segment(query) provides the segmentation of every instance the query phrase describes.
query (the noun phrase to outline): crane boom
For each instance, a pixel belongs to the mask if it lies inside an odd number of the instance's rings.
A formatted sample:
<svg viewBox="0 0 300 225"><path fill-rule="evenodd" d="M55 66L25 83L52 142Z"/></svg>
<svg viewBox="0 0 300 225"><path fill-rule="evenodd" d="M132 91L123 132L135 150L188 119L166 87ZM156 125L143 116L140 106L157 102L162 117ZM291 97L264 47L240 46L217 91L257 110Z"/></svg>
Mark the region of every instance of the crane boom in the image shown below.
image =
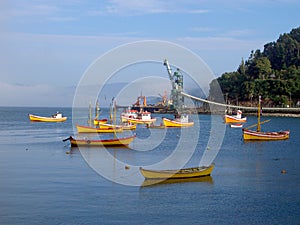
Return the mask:
<svg viewBox="0 0 300 225"><path fill-rule="evenodd" d="M168 74L169 74L169 78L171 82L172 88L173 89L177 88L175 87L175 83L173 78L171 69L167 59L165 59L164 62L164 66L166 66Z"/></svg>

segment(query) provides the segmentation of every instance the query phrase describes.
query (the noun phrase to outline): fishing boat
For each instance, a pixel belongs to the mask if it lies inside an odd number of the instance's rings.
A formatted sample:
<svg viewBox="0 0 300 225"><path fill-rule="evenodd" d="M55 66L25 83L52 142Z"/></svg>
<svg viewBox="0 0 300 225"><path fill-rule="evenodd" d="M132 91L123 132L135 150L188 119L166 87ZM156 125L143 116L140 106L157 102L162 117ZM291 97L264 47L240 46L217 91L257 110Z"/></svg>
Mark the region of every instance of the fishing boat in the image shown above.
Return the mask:
<svg viewBox="0 0 300 225"><path fill-rule="evenodd" d="M136 118L128 118L126 119L128 123L135 124L151 124L155 122L156 120L156 118L152 118L151 115L151 113L147 111L145 111L138 113L138 114Z"/></svg>
<svg viewBox="0 0 300 225"><path fill-rule="evenodd" d="M100 127L93 127L80 125L76 125L77 131L79 133L109 133L122 132L123 130L123 128L121 127L114 127L116 128L109 127L103 128L105 127L98 128Z"/></svg>
<svg viewBox="0 0 300 225"><path fill-rule="evenodd" d="M57 113L51 116L52 117L47 117L39 116L31 114L28 114L30 121L39 122L63 122L67 120L67 117L63 117L62 113L58 112Z"/></svg>
<svg viewBox="0 0 300 225"><path fill-rule="evenodd" d="M262 122L260 121L261 111L261 96L259 96L258 109L258 115L257 113L258 120L257 124L255 124L247 128L243 129L243 137L244 141L268 141L281 140L285 140L289 138L290 131L286 130L287 131L269 132L265 132L261 131L261 124L265 123L270 121L271 120L267 120ZM257 127L256 131L252 130L249 130L249 128L254 127L256 126Z"/></svg>
<svg viewBox="0 0 300 225"><path fill-rule="evenodd" d="M136 110L134 110L130 108L127 109L123 112L121 114L121 122L123 122L123 123L128 121L128 119L134 118L135 120L138 116L138 111Z"/></svg>
<svg viewBox="0 0 300 225"><path fill-rule="evenodd" d="M187 168L176 170L151 170L140 167L140 171L143 176L147 179L176 179L191 178L209 176L212 172L214 168L214 164L212 164L208 167L204 166L198 167Z"/></svg>
<svg viewBox="0 0 300 225"><path fill-rule="evenodd" d="M62 140L65 141L69 140L71 144L71 147L102 147L127 146L133 141L136 136L137 135L132 135L134 136L131 136L123 138L103 139L98 140L84 139L76 139L71 136L69 138Z"/></svg>
<svg viewBox="0 0 300 225"><path fill-rule="evenodd" d="M163 123L165 127L190 127L194 125L194 123L193 121L189 121L188 119L188 115L184 114L180 115L176 115L174 120L169 119L167 118L163 118Z"/></svg>
<svg viewBox="0 0 300 225"><path fill-rule="evenodd" d="M227 115L227 113L224 117L225 124L226 123L244 123L248 120L247 119L246 117L242 117L242 111L240 110L238 110L236 115Z"/></svg>

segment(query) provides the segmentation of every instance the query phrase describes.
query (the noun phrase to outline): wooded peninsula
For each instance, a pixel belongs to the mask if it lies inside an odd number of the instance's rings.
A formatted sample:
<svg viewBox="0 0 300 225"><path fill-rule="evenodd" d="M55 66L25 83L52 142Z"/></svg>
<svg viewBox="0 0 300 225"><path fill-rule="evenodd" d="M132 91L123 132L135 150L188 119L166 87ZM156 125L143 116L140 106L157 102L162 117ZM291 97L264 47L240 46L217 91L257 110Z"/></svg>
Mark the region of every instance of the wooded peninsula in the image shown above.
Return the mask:
<svg viewBox="0 0 300 225"><path fill-rule="evenodd" d="M263 105L267 107L300 107L300 26L299 28L293 29L288 33L281 34L276 41L265 44L263 50L252 50L248 59L246 60L242 59L240 64L236 71L232 72L226 72L210 83L210 93L212 93L219 84L224 96L224 98L228 104L248 106L257 105L258 96L261 95L263 100Z"/></svg>

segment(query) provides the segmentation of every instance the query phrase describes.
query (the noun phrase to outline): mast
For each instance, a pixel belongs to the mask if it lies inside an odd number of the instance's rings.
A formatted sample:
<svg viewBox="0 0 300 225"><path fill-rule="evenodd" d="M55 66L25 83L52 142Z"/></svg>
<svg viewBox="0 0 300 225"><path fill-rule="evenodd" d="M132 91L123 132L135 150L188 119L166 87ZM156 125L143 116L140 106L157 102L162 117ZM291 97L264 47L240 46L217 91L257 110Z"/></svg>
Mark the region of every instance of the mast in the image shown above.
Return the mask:
<svg viewBox="0 0 300 225"><path fill-rule="evenodd" d="M89 109L88 122L89 125L92 126L92 111L91 102L89 105Z"/></svg>
<svg viewBox="0 0 300 225"><path fill-rule="evenodd" d="M95 119L98 119L99 117L99 112L100 110L99 103L97 100L95 110Z"/></svg>
<svg viewBox="0 0 300 225"><path fill-rule="evenodd" d="M257 128L257 132L260 132L261 130L260 118L261 112L261 96L259 96L258 107L258 117Z"/></svg>

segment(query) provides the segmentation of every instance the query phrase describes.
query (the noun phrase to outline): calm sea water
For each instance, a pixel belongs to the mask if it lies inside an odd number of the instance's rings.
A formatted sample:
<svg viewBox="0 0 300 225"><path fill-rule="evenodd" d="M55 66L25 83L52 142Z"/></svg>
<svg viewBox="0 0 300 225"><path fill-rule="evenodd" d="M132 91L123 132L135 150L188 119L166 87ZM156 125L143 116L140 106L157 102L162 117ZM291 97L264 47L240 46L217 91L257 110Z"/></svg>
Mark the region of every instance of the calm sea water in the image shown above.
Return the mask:
<svg viewBox="0 0 300 225"><path fill-rule="evenodd" d="M267 130L276 130L287 129L291 131L290 139L286 141L243 143L241 130L227 127L220 151L214 161L215 165L211 178L195 181L159 184L143 187L143 177L134 170L135 166L152 164L158 162L171 155L174 148L178 147L178 140L182 133L181 129L155 130L150 131L142 126L136 130L137 138L131 145L134 150L122 149L107 150L116 159L132 166L127 170L118 168L113 172L124 180L131 180L140 185L134 186L121 185L105 178L98 174L83 157L79 149L70 149L68 142L61 142L65 138L74 134L72 126L72 108L34 108L0 107L0 224L7 224L300 224L300 150L300 118L272 118L270 123L264 124L263 128ZM199 162L204 150L209 148L206 143L210 134L211 115L200 115L200 133L196 151L187 165L195 165ZM27 113L49 116L59 110L70 118L64 123L33 123L28 120ZM157 144L153 150L149 150L152 146L149 140L154 135L154 141L164 136L164 140ZM101 150L89 149L90 159ZM193 131L185 141L189 144L194 137ZM247 124L255 123L256 118L249 116ZM98 163L114 167L100 158ZM83 111L81 121L85 122L87 112ZM280 172L286 170L285 174Z"/></svg>

